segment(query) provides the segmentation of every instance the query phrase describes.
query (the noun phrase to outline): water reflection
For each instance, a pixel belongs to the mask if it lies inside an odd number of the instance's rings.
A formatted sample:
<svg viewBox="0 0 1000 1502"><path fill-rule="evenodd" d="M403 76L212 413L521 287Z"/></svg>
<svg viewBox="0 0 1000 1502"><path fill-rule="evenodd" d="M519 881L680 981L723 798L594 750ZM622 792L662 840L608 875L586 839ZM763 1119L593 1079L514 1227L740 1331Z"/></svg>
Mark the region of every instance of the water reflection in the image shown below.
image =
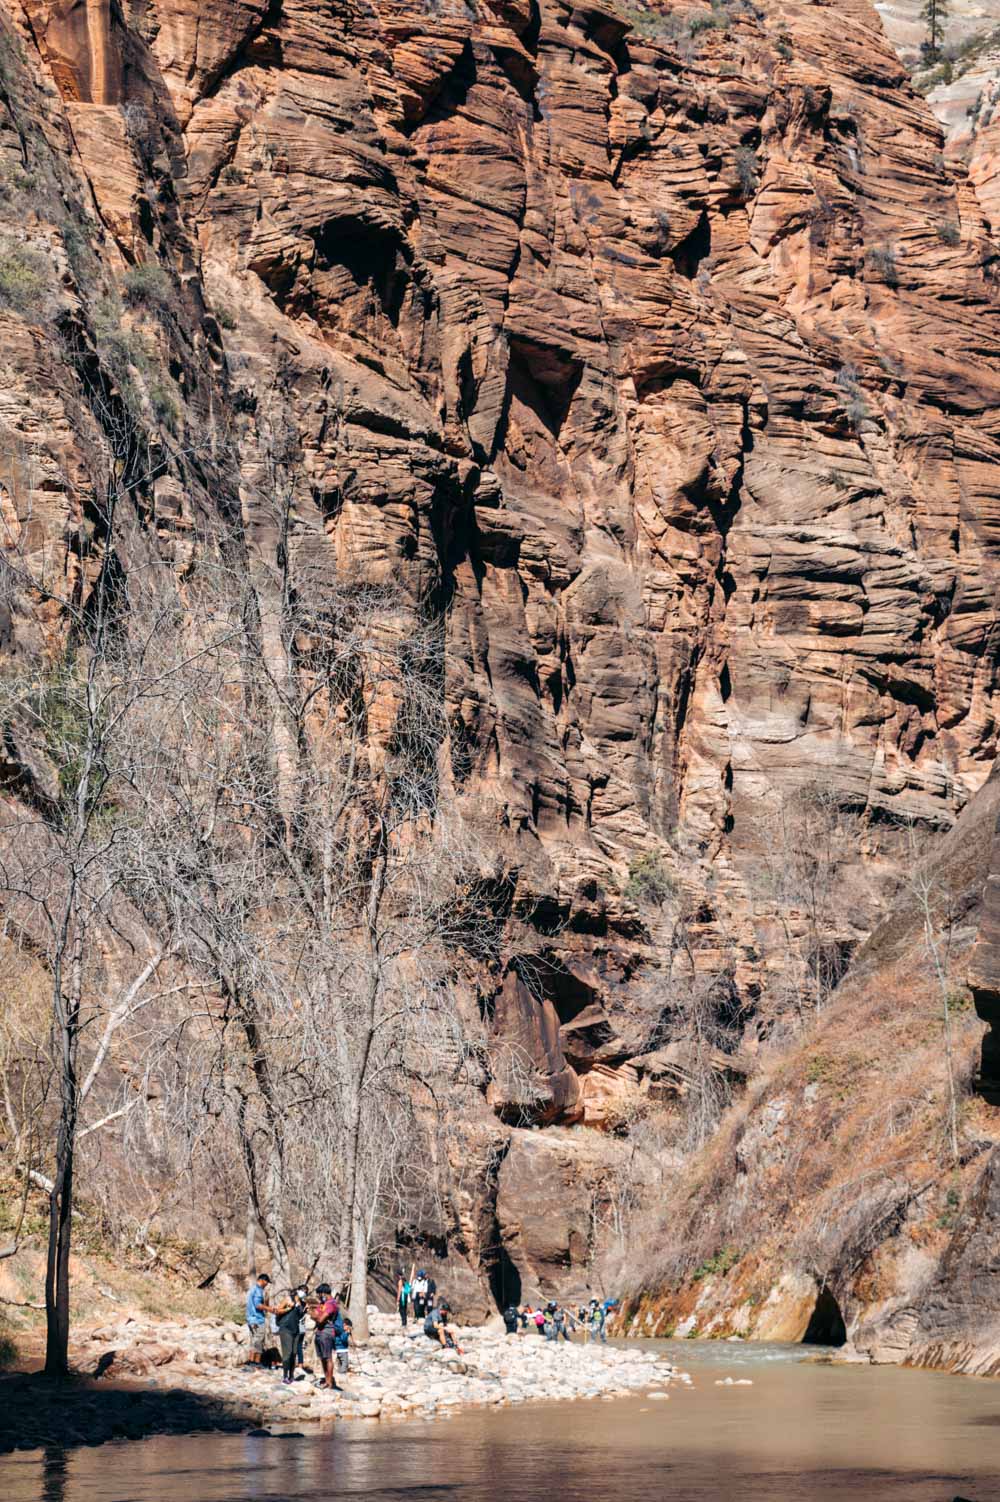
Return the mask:
<svg viewBox="0 0 1000 1502"><path fill-rule="evenodd" d="M678 1345L671 1354L696 1377L692 1391L673 1389L668 1403L633 1400L475 1412L433 1423L353 1425L296 1439L203 1435L15 1458L0 1464L3 1502L290 1502L319 1502L350 1497L432 1502L663 1502L887 1502L950 1502L957 1494L981 1502L1000 1502L1000 1384L887 1368L838 1367L803 1362L801 1349ZM753 1377L751 1387L716 1387L726 1375Z"/></svg>
<svg viewBox="0 0 1000 1502"><path fill-rule="evenodd" d="M67 1453L61 1448L49 1448L44 1451L41 1502L65 1502L67 1478Z"/></svg>

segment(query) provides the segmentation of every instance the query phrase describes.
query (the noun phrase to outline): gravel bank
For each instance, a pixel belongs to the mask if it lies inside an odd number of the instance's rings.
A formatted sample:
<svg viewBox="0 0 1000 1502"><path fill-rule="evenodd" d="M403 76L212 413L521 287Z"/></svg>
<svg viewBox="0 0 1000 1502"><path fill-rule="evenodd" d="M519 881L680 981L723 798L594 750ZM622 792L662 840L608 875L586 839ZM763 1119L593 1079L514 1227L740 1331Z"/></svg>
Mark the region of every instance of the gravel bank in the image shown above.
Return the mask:
<svg viewBox="0 0 1000 1502"><path fill-rule="evenodd" d="M7 1378L0 1385L0 1449L102 1442L110 1438L135 1438L158 1432L191 1432L207 1429L297 1429L330 1421L424 1418L476 1406L503 1406L528 1402L609 1399L639 1393L665 1400L671 1384L691 1381L660 1355L632 1345L624 1349L597 1344L549 1343L532 1331L510 1337L491 1326L461 1330L462 1355L435 1347L417 1327L403 1334L391 1316L374 1315L371 1341L351 1352L351 1369L339 1394L321 1391L307 1378L282 1387L279 1372L245 1368L245 1331L224 1321L129 1319L79 1334L72 1353L77 1370L84 1375L69 1387L47 1383L41 1376ZM306 1362L318 1370L308 1343Z"/></svg>

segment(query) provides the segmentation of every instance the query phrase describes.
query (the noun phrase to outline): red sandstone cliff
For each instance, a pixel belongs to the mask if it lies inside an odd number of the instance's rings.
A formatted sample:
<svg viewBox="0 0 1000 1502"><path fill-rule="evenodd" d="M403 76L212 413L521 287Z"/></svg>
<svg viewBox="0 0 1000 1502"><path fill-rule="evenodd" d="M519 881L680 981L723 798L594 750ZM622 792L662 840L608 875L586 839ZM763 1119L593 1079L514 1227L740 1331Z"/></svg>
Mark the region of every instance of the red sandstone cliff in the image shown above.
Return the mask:
<svg viewBox="0 0 1000 1502"><path fill-rule="evenodd" d="M867 3L617 9L555 0L414 5L323 0L233 0L219 5L4 0L0 143L3 186L0 434L10 461L2 498L12 526L64 547L65 569L88 570L87 501L110 440L83 405L61 350L71 329L115 382L130 381L160 444L158 474L139 495L164 566L181 566L201 526L238 517L263 577L279 543L270 493L278 452L292 491L292 568L404 580L411 602L444 620L449 793L491 843L533 931L533 988L512 968L481 980L496 1029L520 1038L546 1078L541 1120L604 1122L611 1102L670 1078L661 1022L642 989L682 919L693 973L726 977L750 1044L791 948L810 944L807 919L757 883L777 813L796 790L817 788L868 832L895 816L944 829L986 778L996 753L1000 343L992 214L980 182L944 166L940 127L915 95ZM502 1130L484 1110L479 1130L507 1152L491 1209L473 1192L443 1227L480 1271L497 1250L542 1282L588 1257L588 1210L602 1155L586 1138ZM883 859L869 833L822 938L849 956L875 919L848 896ZM547 1186L570 1202L565 1224L525 1229L518 1183ZM4 293L3 264L28 265L35 294ZM642 870L658 872L664 893L644 905ZM130 266L162 267L142 295ZM8 649L26 639L15 617Z"/></svg>

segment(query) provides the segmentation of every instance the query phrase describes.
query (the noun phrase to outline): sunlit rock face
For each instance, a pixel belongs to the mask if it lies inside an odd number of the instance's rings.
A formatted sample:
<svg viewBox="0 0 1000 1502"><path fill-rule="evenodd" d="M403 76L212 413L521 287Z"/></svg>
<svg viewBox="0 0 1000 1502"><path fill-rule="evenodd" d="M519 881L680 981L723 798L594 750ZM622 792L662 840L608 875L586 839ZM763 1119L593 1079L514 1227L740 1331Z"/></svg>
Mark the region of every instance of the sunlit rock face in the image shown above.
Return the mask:
<svg viewBox="0 0 1000 1502"><path fill-rule="evenodd" d="M263 582L280 542L274 487L288 486L293 574L402 581L407 608L439 619L449 738L441 753L442 793L474 824L535 939L531 977L507 965L482 976L483 1003L497 1036L513 1029L541 1081L539 1121L607 1125L656 1055L655 1010L637 1003L666 921L629 875L652 853L686 914L695 971L725 968L748 1006L768 988L760 902L747 894L770 810L798 788L817 787L870 822L898 816L943 829L987 776L996 750L1000 355L993 216L984 167L954 176L943 163L941 128L915 94L869 5L749 4L649 11L531 0L416 5L325 0L140 0L125 7L30 0L3 18L22 91L0 116L0 153L12 173L33 153L54 160L105 278L147 259L164 266L172 307L152 337L169 376L174 414L149 506L162 563L182 567L202 517L240 525ZM29 313L5 310L1 421L36 444L34 525L61 537L83 526L96 436L52 375L59 349ZM64 309L82 318L93 302L48 199L18 207L18 231L50 245ZM489 1106L509 1124L512 1104L498 1088Z"/></svg>

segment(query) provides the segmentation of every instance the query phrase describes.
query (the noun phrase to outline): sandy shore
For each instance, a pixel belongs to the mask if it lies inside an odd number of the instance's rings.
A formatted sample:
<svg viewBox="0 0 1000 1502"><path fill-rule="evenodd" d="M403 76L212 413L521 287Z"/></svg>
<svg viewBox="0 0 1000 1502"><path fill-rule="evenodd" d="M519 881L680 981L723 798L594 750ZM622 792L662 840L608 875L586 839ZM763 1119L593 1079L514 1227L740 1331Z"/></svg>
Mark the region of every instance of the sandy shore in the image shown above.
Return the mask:
<svg viewBox="0 0 1000 1502"><path fill-rule="evenodd" d="M0 1450L95 1443L114 1438L139 1438L152 1433L260 1429L281 1432L327 1422L439 1416L473 1406L503 1406L527 1402L608 1399L639 1393L662 1402L668 1398L670 1385L690 1381L662 1356L633 1345L624 1349L598 1344L548 1342L532 1331L510 1337L494 1326L461 1330L462 1355L435 1347L418 1326L402 1333L396 1318L374 1314L369 1344L354 1348L342 1393L320 1391L309 1377L283 1387L279 1371L246 1368L245 1330L220 1320L159 1320L135 1318L78 1332L71 1355L80 1377L68 1385L48 1383L40 1374L11 1376L0 1381ZM318 1365L307 1341L306 1363L318 1372Z"/></svg>

